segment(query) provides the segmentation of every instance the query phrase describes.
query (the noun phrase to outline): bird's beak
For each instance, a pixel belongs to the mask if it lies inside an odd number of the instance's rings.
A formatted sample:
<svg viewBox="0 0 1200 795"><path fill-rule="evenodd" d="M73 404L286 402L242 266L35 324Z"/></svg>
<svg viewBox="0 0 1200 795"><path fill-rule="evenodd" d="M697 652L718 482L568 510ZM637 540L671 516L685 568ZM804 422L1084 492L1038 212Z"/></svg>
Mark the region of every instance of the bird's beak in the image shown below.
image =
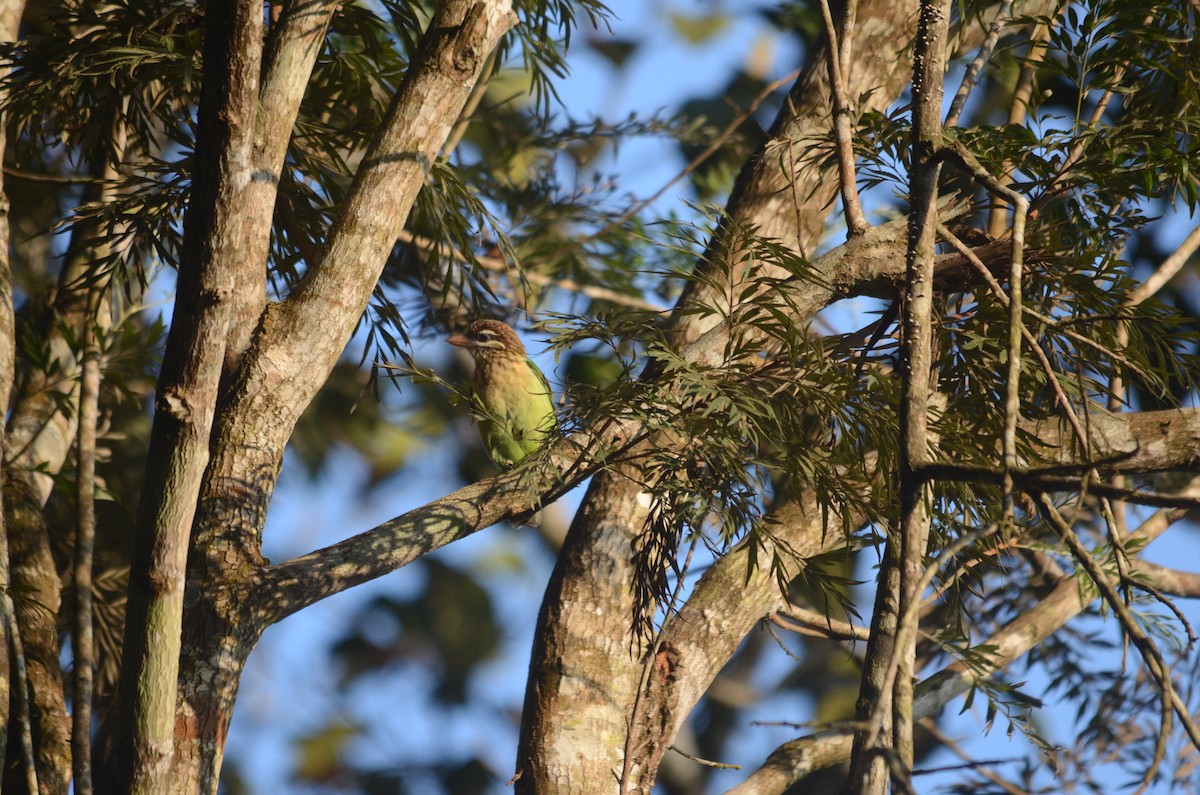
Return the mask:
<svg viewBox="0 0 1200 795"><path fill-rule="evenodd" d="M460 334L455 334L444 340L448 343L454 346L462 348L469 348L471 345L470 340L466 337Z"/></svg>

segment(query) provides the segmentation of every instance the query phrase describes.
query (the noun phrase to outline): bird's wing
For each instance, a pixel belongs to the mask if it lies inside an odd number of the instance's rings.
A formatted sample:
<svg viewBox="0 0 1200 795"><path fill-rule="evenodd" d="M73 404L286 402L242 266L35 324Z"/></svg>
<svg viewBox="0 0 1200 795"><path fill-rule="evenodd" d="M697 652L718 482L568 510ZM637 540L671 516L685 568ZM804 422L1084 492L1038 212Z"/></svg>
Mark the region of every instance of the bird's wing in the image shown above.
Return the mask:
<svg viewBox="0 0 1200 795"><path fill-rule="evenodd" d="M526 364L538 380L544 389L548 400L550 404L550 414L554 419L554 425L557 426L557 420L553 408L554 404L553 391L545 375L535 363L530 359L526 357Z"/></svg>

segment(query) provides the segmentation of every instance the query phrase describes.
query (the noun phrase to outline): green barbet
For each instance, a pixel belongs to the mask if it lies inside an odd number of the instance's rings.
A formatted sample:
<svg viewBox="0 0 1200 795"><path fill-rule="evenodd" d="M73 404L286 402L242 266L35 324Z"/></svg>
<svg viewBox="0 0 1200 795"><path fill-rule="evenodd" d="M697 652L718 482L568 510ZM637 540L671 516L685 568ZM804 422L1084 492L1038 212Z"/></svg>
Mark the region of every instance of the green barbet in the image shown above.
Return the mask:
<svg viewBox="0 0 1200 795"><path fill-rule="evenodd" d="M521 341L510 327L498 320L484 319L474 322L464 335L456 334L446 339L449 344L468 350L476 364L472 387L477 405L476 418L485 451L499 467L511 467L542 446L557 425L550 387L542 372L528 357Z"/></svg>

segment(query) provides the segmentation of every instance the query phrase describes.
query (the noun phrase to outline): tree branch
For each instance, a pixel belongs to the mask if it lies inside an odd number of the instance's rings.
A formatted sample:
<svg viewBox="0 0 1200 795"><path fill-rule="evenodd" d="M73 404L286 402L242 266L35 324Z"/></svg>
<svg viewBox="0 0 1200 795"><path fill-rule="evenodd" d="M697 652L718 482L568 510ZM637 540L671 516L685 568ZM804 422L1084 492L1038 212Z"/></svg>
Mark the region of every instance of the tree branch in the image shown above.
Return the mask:
<svg viewBox="0 0 1200 795"><path fill-rule="evenodd" d="M281 173L299 108L334 13L341 4L340 0L287 0L278 20L271 26L263 59L263 75L257 111L253 119L252 143L250 167L253 178L239 196L240 207L232 233L241 239L235 244L242 252L242 264L238 279L239 289L233 292L228 302L229 326L223 365L224 378L228 382L232 380L241 364L266 304L267 258Z"/></svg>
<svg viewBox="0 0 1200 795"><path fill-rule="evenodd" d="M549 504L594 473L601 460L586 454L581 457L577 440L565 440L526 465L474 483L341 542L266 569L247 588L246 598L251 611L264 628L328 596L391 572L429 552L503 520L516 521ZM617 444L619 431L614 428L604 442Z"/></svg>

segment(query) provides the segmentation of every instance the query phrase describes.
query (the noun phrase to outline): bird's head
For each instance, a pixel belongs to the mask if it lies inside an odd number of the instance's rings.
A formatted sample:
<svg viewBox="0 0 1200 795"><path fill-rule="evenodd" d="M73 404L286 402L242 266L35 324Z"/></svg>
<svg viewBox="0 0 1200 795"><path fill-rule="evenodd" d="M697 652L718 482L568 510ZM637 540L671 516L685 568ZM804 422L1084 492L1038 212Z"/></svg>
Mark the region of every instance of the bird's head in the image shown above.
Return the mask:
<svg viewBox="0 0 1200 795"><path fill-rule="evenodd" d="M478 362L483 363L511 359L524 359L526 355L524 346L514 331L507 325L501 321L489 319L483 319L473 322L465 334L455 334L445 340L450 344L467 350Z"/></svg>

